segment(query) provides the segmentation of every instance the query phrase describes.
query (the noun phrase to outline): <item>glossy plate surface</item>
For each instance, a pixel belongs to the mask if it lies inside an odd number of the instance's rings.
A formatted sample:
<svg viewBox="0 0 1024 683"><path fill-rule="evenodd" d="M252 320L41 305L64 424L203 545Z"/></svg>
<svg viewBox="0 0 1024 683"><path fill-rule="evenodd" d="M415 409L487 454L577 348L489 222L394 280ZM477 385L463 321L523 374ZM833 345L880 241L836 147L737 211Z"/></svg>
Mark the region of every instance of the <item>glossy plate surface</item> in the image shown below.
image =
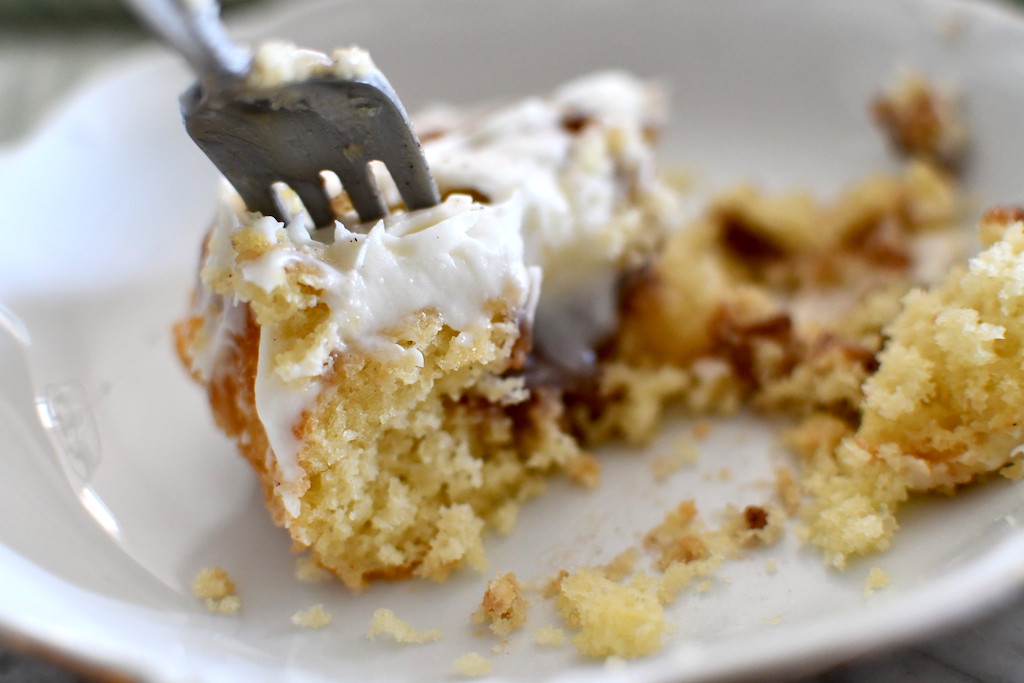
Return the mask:
<svg viewBox="0 0 1024 683"><path fill-rule="evenodd" d="M543 649L531 640L534 629L557 621L543 600L535 598L528 626L493 653L493 639L476 636L469 620L491 572L513 570L524 580L615 556L679 501L693 496L707 516L726 505L764 502L772 469L787 460L769 425L749 417L721 422L701 447L700 463L657 484L649 464L688 423L673 423L660 441L637 453L615 448L602 452L603 484L592 493L554 482L548 494L526 506L513 534L487 542L491 568L486 576L464 571L443 585L420 582L378 585L355 597L336 584L312 585L297 582L286 536L269 523L254 478L209 417L204 399L173 358L169 329L186 305L201 236L212 216L217 185L211 168L180 130L175 97L190 79L170 56L145 53L93 80L21 145L0 152L0 183L5 216L0 231L0 377L0 627L154 680L440 679L449 676L454 658L472 649L493 659L495 676L519 680L667 680L815 669L857 652L906 639L975 613L1017 590L1024 578L1021 488L1007 481L909 505L893 551L834 573L789 534L781 543L724 567L707 593L684 595L669 611L676 628L660 654L620 670L581 660L570 647ZM234 29L240 35L285 37L321 50L357 42L370 49L412 112L434 100L464 103L542 92L580 73L613 66L663 80L673 92L673 114L662 155L667 163L698 171L706 186L747 179L775 189L800 184L828 194L865 172L893 164L865 112L868 98L901 67L912 67L961 88L975 145L968 182L980 205L1024 201L1024 137L1018 133L1024 94L1024 23L996 6L935 0L736 0L732 2L480 1L354 1L325 4L290 3ZM245 607L239 618L210 617L190 594L189 582L201 567L217 564L233 573ZM374 609L383 605L419 628L438 627L446 634L436 645L400 647L364 639ZM291 614L318 601L336 616L330 627L309 632L290 625ZM864 580L872 565L886 570L893 584L865 600Z"/></svg>

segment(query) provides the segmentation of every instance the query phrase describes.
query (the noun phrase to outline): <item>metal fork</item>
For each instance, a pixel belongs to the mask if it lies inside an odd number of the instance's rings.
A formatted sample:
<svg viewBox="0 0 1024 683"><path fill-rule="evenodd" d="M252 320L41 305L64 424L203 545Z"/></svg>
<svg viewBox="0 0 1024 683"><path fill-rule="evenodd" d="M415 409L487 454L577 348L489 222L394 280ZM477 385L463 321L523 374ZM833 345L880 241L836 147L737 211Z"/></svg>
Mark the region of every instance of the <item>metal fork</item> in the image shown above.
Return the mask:
<svg viewBox="0 0 1024 683"><path fill-rule="evenodd" d="M180 96L186 131L241 195L248 209L286 221L291 219L272 185L280 181L294 189L317 227L332 225L336 218L325 190L321 171L334 171L362 221L374 221L386 215L387 210L367 163L380 160L387 167L409 211L438 204L438 192L402 104L384 76L374 68L350 80L325 76L268 89L256 89L246 82L252 65L252 52L230 41L219 19L220 9L216 0L127 0L128 4L149 27L188 61L199 80Z"/></svg>

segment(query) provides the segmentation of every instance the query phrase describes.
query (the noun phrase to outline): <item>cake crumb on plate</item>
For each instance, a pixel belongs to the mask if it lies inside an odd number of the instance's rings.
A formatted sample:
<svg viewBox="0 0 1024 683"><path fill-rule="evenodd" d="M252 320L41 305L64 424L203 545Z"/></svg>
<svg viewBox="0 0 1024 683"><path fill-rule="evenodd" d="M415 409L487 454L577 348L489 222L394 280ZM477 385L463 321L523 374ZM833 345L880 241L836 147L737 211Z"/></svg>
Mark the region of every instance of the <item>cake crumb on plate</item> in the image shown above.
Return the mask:
<svg viewBox="0 0 1024 683"><path fill-rule="evenodd" d="M614 557L610 562L603 566L605 577L613 581L620 581L628 576L634 571L637 559L637 549L631 546Z"/></svg>
<svg viewBox="0 0 1024 683"><path fill-rule="evenodd" d="M489 582L478 610L472 616L473 623L480 624L487 622L491 631L497 636L506 636L523 625L526 621L528 602L523 595L523 586L512 572L499 575Z"/></svg>
<svg viewBox="0 0 1024 683"><path fill-rule="evenodd" d="M390 636L395 642L403 644L422 644L437 641L442 637L442 632L437 629L431 629L419 631L406 622L396 616L392 610L385 608L375 610L367 638L371 640L377 640L377 636L384 635Z"/></svg>
<svg viewBox="0 0 1024 683"><path fill-rule="evenodd" d="M872 567L867 576L865 581L864 596L866 598L872 596L877 589L885 588L890 582L890 577L885 571L878 567Z"/></svg>
<svg viewBox="0 0 1024 683"><path fill-rule="evenodd" d="M597 658L615 657L634 658L650 654L660 649L665 626L664 612L659 597L660 582L641 573L635 575L629 584L617 583L606 578L601 571L593 568L583 568L564 577L560 585L560 594L556 599L556 605L568 625L580 629L571 641L582 654Z"/></svg>
<svg viewBox="0 0 1024 683"><path fill-rule="evenodd" d="M209 612L228 616L235 616L241 610L241 599L235 594L236 587L228 572L220 567L209 567L201 570L192 583L193 594L198 598L202 599Z"/></svg>
<svg viewBox="0 0 1024 683"><path fill-rule="evenodd" d="M291 622L296 625L307 628L321 628L329 625L332 621L332 615L324 609L324 605L318 603L297 612L291 618Z"/></svg>
<svg viewBox="0 0 1024 683"><path fill-rule="evenodd" d="M492 670L492 663L483 656L475 652L470 652L458 657L454 662L454 668L457 673L466 677L477 677L489 674Z"/></svg>

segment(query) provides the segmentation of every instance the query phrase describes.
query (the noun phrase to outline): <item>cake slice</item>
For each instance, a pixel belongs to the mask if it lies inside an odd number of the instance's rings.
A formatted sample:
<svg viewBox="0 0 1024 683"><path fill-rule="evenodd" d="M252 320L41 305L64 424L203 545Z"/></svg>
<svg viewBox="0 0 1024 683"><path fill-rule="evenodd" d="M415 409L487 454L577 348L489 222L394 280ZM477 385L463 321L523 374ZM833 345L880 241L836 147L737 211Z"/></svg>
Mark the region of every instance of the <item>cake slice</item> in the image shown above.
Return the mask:
<svg viewBox="0 0 1024 683"><path fill-rule="evenodd" d="M410 213L393 204L391 216L373 225L360 225L342 193L334 202L339 221L333 229L313 230L293 194L282 190L294 218L288 224L248 211L228 188L203 253L200 279L189 314L175 329L180 358L206 390L215 417L256 471L275 522L354 590L372 579L420 576L442 579L459 564L484 565L481 535L488 525L507 527L521 501L540 490L548 474L561 470L579 471L589 458L567 432L556 378L586 374L594 366L594 347L614 329L618 275L637 261L664 229L671 199L654 177L651 142L662 120L662 99L655 89L624 74L605 73L568 84L546 99L533 98L508 106L470 112L436 108L415 123L444 201L439 206ZM386 196L398 203L389 177L381 171L377 178ZM288 58L279 48L256 61Z"/></svg>

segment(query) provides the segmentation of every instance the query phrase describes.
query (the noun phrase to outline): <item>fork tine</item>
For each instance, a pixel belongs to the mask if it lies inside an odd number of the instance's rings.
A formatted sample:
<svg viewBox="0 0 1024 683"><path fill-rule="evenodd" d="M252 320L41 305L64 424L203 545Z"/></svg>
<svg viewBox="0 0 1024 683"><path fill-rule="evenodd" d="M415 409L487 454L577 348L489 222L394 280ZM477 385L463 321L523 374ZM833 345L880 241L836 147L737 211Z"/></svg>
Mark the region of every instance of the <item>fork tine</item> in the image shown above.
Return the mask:
<svg viewBox="0 0 1024 683"><path fill-rule="evenodd" d="M249 211L258 212L268 216L273 216L284 222L288 221L289 217L280 204L277 196L272 186L273 180L261 177L256 177L234 172L230 167L218 167L239 194Z"/></svg>
<svg viewBox="0 0 1024 683"><path fill-rule="evenodd" d="M406 155L407 159L402 159L396 163L386 165L409 211L434 206L440 202L438 190L421 155Z"/></svg>
<svg viewBox="0 0 1024 683"><path fill-rule="evenodd" d="M381 196L374 178L370 172L369 165L365 163L340 166L332 169L338 176L346 193L363 222L372 222L380 219L387 215L387 209Z"/></svg>
<svg viewBox="0 0 1024 683"><path fill-rule="evenodd" d="M315 227L322 227L333 225L335 217L333 209L325 191L322 179L318 178L310 181L295 181L291 183L291 188L299 197L313 221Z"/></svg>

